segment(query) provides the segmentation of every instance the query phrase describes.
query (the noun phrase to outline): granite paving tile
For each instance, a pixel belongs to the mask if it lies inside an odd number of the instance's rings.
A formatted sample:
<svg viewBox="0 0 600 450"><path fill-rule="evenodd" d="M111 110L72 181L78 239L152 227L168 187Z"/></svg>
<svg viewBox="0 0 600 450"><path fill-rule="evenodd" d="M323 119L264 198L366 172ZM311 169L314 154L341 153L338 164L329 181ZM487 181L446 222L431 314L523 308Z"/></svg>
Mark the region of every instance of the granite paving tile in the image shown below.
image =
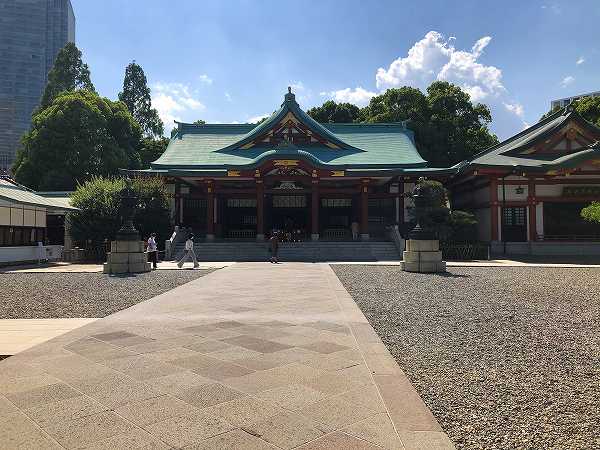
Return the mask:
<svg viewBox="0 0 600 450"><path fill-rule="evenodd" d="M184 371L181 367L156 360L143 355L137 355L137 356L115 359L103 363L112 369L123 373L137 380L144 380L158 376L171 374L177 372Z"/></svg>
<svg viewBox="0 0 600 450"><path fill-rule="evenodd" d="M128 433L135 429L134 425L111 411L107 411L65 422L55 423L44 428L45 431L59 442L63 446L69 448L78 448L89 445L106 438L119 434Z"/></svg>
<svg viewBox="0 0 600 450"><path fill-rule="evenodd" d="M0 381L0 393L13 393L30 390L36 388L58 383L61 381L57 378L48 374L41 374L29 377L9 378L3 381Z"/></svg>
<svg viewBox="0 0 600 450"><path fill-rule="evenodd" d="M343 431L354 436L373 443L390 450L403 450L404 447L387 413L379 413L359 422L346 427Z"/></svg>
<svg viewBox="0 0 600 450"><path fill-rule="evenodd" d="M217 360L217 362L213 362L191 369L193 372L205 377L213 379L217 381L222 381L229 378L243 376L252 373L253 370L233 363Z"/></svg>
<svg viewBox="0 0 600 450"><path fill-rule="evenodd" d="M143 426L152 423L161 421L172 417L194 413L196 409L183 401L168 395L160 396L144 400L128 403L117 408L114 411L121 416L138 425Z"/></svg>
<svg viewBox="0 0 600 450"><path fill-rule="evenodd" d="M217 340L205 340L200 342L192 343L184 345L183 347L200 353L209 353L225 349L233 347L232 346L224 342Z"/></svg>
<svg viewBox="0 0 600 450"><path fill-rule="evenodd" d="M185 371L183 372L179 372L169 375L150 379L145 382L150 385L151 385L153 390L161 393L176 394L181 392L181 391L193 388L197 388L206 384L213 384L214 380L202 376L190 371Z"/></svg>
<svg viewBox="0 0 600 450"><path fill-rule="evenodd" d="M41 429L32 422L28 417L21 413L11 416L0 422L0 440L1 448L6 449L21 449L25 450L32 449L63 449L53 438L49 436Z"/></svg>
<svg viewBox="0 0 600 450"><path fill-rule="evenodd" d="M238 427L248 425L268 418L283 412L275 403L249 396L243 396L230 401L218 404L203 410L207 413L213 415L223 418L230 423Z"/></svg>
<svg viewBox="0 0 600 450"><path fill-rule="evenodd" d="M334 432L300 446L296 450L381 450L381 447L341 432Z"/></svg>
<svg viewBox="0 0 600 450"><path fill-rule="evenodd" d="M244 431L239 429L236 429L189 446L185 446L184 450L262 450L274 450L278 448L275 447L263 440L251 435Z"/></svg>
<svg viewBox="0 0 600 450"><path fill-rule="evenodd" d="M375 411L360 405L350 403L338 397L332 397L312 404L298 411L298 413L315 421L326 425L334 429L338 429L344 426L366 418L375 414Z"/></svg>
<svg viewBox="0 0 600 450"><path fill-rule="evenodd" d="M174 394L179 398L189 404L199 408L204 408L230 401L234 399L246 395L241 392L219 383L214 383L212 384L207 384L197 387L186 389Z"/></svg>
<svg viewBox="0 0 600 450"><path fill-rule="evenodd" d="M106 411L108 408L89 397L81 395L57 401L38 405L23 410L30 418L43 427L54 423L58 423L72 420Z"/></svg>
<svg viewBox="0 0 600 450"><path fill-rule="evenodd" d="M240 336L224 339L225 342L259 352L264 353L270 353L290 348L293 346L283 344L276 342L263 339L248 335L242 335Z"/></svg>
<svg viewBox="0 0 600 450"><path fill-rule="evenodd" d="M325 398L325 394L309 387L297 384L293 384L291 385L285 386L268 390L255 394L259 398L263 400L268 400L282 408L290 410L296 410L316 402Z"/></svg>
<svg viewBox="0 0 600 450"><path fill-rule="evenodd" d="M452 442L445 433L441 432L425 431L400 431L399 436L405 449L408 450L455 450L454 444Z"/></svg>
<svg viewBox="0 0 600 450"><path fill-rule="evenodd" d="M171 418L162 421L147 425L145 429L158 439L165 442L171 446L179 448L187 446L234 429L234 427L222 418L213 416L201 411L190 414Z"/></svg>
<svg viewBox="0 0 600 450"><path fill-rule="evenodd" d="M167 450L172 448L172 447L153 437L152 435L141 429L136 428L128 432L115 435L105 439L102 439L86 447L86 450Z"/></svg>
<svg viewBox="0 0 600 450"><path fill-rule="evenodd" d="M339 345L338 344L326 341L318 341L310 344L301 345L299 346L308 350L320 353L328 354L345 350L349 349L347 346Z"/></svg>
<svg viewBox="0 0 600 450"><path fill-rule="evenodd" d="M22 409L29 408L34 406L57 401L81 395L82 393L63 383L57 383L39 387L26 391L22 391L6 394L6 398L12 402L18 407Z"/></svg>
<svg viewBox="0 0 600 450"><path fill-rule="evenodd" d="M291 412L284 412L267 419L248 426L243 426L242 429L247 432L279 447L285 449L291 449L317 438L332 430L328 427L313 421L307 418Z"/></svg>

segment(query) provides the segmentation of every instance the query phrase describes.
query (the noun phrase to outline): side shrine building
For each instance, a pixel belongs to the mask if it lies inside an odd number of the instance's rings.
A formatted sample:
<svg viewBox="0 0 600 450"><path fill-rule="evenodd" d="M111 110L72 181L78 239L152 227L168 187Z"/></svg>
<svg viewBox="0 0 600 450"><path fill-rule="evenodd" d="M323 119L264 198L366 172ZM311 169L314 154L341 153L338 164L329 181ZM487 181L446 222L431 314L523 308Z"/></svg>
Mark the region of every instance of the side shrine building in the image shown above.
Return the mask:
<svg viewBox="0 0 600 450"><path fill-rule="evenodd" d="M280 109L261 124L180 124L163 155L146 170L132 172L139 175L157 175L165 178L171 191L173 223L193 228L196 235L207 240L224 239L262 240L273 230L292 230L298 240L352 240L353 229L364 240L386 238L386 229L396 224L402 233L409 227L408 201L404 196L421 176L442 181L450 191L453 208L471 211L477 215L479 240L492 242L492 249L502 252L508 241L510 251L532 253L532 243L600 241L600 230L579 218L580 209L600 197L600 130L569 109L562 110L517 135L450 168L430 168L417 151L413 134L403 123L365 124L320 124L300 109L290 89Z"/></svg>

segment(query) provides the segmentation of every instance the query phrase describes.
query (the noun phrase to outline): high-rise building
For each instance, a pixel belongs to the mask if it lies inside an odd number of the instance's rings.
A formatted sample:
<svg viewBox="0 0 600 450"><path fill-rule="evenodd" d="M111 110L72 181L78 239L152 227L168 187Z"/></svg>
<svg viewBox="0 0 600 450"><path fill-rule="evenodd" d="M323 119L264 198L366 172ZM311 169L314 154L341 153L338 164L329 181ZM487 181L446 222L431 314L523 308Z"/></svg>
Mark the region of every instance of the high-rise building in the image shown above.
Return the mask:
<svg viewBox="0 0 600 450"><path fill-rule="evenodd" d="M600 91L595 91L597 92L592 92L575 96L552 100L551 103L551 110L558 108L562 108L568 106L572 102L578 100L582 98L591 97L595 97L600 96Z"/></svg>
<svg viewBox="0 0 600 450"><path fill-rule="evenodd" d="M66 43L75 41L75 18L70 0L0 0L0 171L11 167L22 135L29 129L32 111L38 106L47 81L47 76L53 65L57 54Z"/></svg>

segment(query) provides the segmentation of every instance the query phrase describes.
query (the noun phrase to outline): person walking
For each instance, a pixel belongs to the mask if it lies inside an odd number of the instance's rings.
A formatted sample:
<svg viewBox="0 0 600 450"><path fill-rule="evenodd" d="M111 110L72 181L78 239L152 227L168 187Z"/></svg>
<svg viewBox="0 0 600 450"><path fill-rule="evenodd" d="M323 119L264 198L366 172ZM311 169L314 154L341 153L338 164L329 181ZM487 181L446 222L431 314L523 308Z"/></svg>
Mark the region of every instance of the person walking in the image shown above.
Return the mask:
<svg viewBox="0 0 600 450"><path fill-rule="evenodd" d="M357 221L355 219L351 224L351 229L352 237L353 241L357 241L359 236L359 225Z"/></svg>
<svg viewBox="0 0 600 450"><path fill-rule="evenodd" d="M156 233L152 233L147 241L147 247L148 259L152 264L155 271L157 268L158 251L156 241Z"/></svg>
<svg viewBox="0 0 600 450"><path fill-rule="evenodd" d="M182 258L178 262L177 264L179 268L182 268L184 263L190 258L193 262L193 267L195 268L199 267L199 262L198 264L197 258L194 251L194 238L193 234L189 234L187 239L185 243L185 252Z"/></svg>
<svg viewBox="0 0 600 450"><path fill-rule="evenodd" d="M269 240L271 256L270 261L272 263L278 263L278 259L279 239L279 235L277 231L273 231L272 235Z"/></svg>

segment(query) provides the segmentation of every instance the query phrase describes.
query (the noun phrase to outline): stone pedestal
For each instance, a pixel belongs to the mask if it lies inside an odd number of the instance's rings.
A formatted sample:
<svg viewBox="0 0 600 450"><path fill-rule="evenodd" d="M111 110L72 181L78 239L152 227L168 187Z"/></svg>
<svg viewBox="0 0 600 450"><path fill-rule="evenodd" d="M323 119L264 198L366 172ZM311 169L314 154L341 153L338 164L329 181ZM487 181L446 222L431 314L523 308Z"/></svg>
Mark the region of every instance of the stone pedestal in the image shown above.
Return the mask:
<svg viewBox="0 0 600 450"><path fill-rule="evenodd" d="M426 273L446 272L446 262L442 260L442 253L439 249L439 240L414 240L410 239L406 241L406 249L403 253L403 260L401 263L402 270L410 272Z"/></svg>
<svg viewBox="0 0 600 450"><path fill-rule="evenodd" d="M124 241L119 240L111 242L111 251L107 256L107 261L103 266L103 272L110 274L142 273L151 271L151 264L147 260L147 255L144 251L144 246L143 242L138 240L132 241Z"/></svg>

